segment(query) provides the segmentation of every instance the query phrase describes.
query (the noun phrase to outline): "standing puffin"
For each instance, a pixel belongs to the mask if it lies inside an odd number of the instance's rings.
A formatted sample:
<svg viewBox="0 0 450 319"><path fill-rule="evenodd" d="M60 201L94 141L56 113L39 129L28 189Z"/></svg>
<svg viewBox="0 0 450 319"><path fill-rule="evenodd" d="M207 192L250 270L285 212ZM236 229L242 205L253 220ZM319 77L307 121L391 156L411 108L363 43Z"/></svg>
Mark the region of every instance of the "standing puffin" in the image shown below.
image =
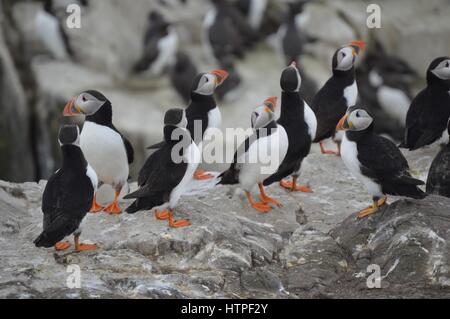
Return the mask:
<svg viewBox="0 0 450 319"><path fill-rule="evenodd" d="M48 248L54 246L56 250L64 250L70 247L70 243L66 241L62 242L65 237L74 234L75 251L90 250L96 249L96 245L90 244L83 244L79 242L81 231L80 224L90 209L97 186L98 181L95 172L89 165L85 159L79 145L80 141L79 130L76 125L65 125L60 128L59 135L59 142L61 146L62 158L62 167L53 174L49 179L44 191L42 199L43 223L43 232L35 239L34 244L38 247L44 247Z"/></svg>
<svg viewBox="0 0 450 319"><path fill-rule="evenodd" d="M350 45L342 47L335 52L332 59L332 65L333 75L318 92L314 98L311 106L316 115L318 124L317 131L314 143L319 142L322 154L333 154L340 155L340 146L337 140L338 152L326 150L323 145L323 140L335 136L336 125L340 119L346 112L349 107L355 105L357 100L358 94L357 84L355 80L355 74L354 63L360 51L365 45L365 41L352 41Z"/></svg>
<svg viewBox="0 0 450 319"><path fill-rule="evenodd" d="M129 175L129 165L134 161L134 151L131 144L115 127L112 122L112 109L111 102L100 92L93 90L88 90L72 98L65 107L63 114L65 116L71 116L81 114L86 115L84 125L80 137L80 146L87 160L95 171L98 177L100 185L105 184L111 185L115 191L114 201L106 207L103 207L97 203L95 195L92 205L92 212L104 211L111 214L121 214L121 209L117 202L122 188L127 182Z"/></svg>
<svg viewBox="0 0 450 319"><path fill-rule="evenodd" d="M125 211L131 214L141 210L155 209L155 215L157 219L163 220L168 219L170 227L182 227L191 225L188 220L174 220L173 215L173 211L177 204L180 197L184 192L187 185L192 179L193 174L197 167L201 158L200 152L196 144L192 139L188 130L186 129L187 121L184 110L180 109L171 109L166 112L164 120L164 144L148 158L146 162L140 171L138 179L139 189L123 198L127 199L136 199ZM174 154L179 155L179 158L174 158Z"/></svg>
<svg viewBox="0 0 450 319"><path fill-rule="evenodd" d="M203 139L208 129L220 128L221 124L221 114L214 97L215 90L228 78L228 72L223 70L216 69L208 73L201 73L197 75L193 82L191 93L191 101L186 110L187 124L187 128L198 147L201 154L203 149ZM213 178L213 176L204 172L203 170L199 169L194 173L194 178L200 180ZM161 147L166 142L161 142L148 147L148 149L156 149Z"/></svg>
<svg viewBox="0 0 450 319"><path fill-rule="evenodd" d="M439 57L432 61L427 70L427 87L420 92L413 100L407 114L406 121L406 128L404 142L401 146L407 148L412 151L433 143L445 136L447 124L450 116L450 57Z"/></svg>
<svg viewBox="0 0 450 319"><path fill-rule="evenodd" d="M147 71L153 75L159 75L176 62L176 55L178 48L178 36L173 26L157 11L151 11L149 14L149 24L143 40L143 52L139 61L137 61L132 70L136 73Z"/></svg>
<svg viewBox="0 0 450 319"><path fill-rule="evenodd" d="M448 142L446 146L444 146L434 159L432 163L429 171L428 176L426 187L426 192L430 194L437 194L443 196L450 197L450 142ZM447 131L450 135L450 120L447 127Z"/></svg>
<svg viewBox="0 0 450 319"><path fill-rule="evenodd" d="M378 135L373 132L373 118L365 108L357 106L352 106L340 120L336 129L345 131L342 142L341 150L342 159L349 170L356 178L363 182L369 193L373 198L373 205L361 211L357 214L358 218L362 218L374 213L381 207L386 204L387 199L386 194L409 197L419 199L426 197L426 193L419 189L417 185L424 185L423 181L414 178L410 175L408 162L394 143L388 139Z"/></svg>
<svg viewBox="0 0 450 319"><path fill-rule="evenodd" d="M176 56L176 63L171 67L170 72L170 80L173 87L180 97L186 104L189 103L190 99L191 90L194 79L198 73L197 69L195 65L190 58L185 52L179 51Z"/></svg>
<svg viewBox="0 0 450 319"><path fill-rule="evenodd" d="M294 61L290 66L284 69L281 76L280 83L282 91L281 112L278 124L285 129L288 137L288 150L286 155L275 173L266 179L263 184L266 186L279 181L281 186L292 191L311 192L310 187L297 185L297 181L302 161L310 153L311 144L316 132L317 122L314 113L300 96L299 91L301 84L301 77ZM294 178L292 182L283 181L282 179L290 175Z"/></svg>
<svg viewBox="0 0 450 319"><path fill-rule="evenodd" d="M274 204L281 207L281 203L267 195L264 190L263 181L277 171L279 165L283 160L286 155L288 147L288 137L284 128L275 122L275 115L273 111L275 107L277 99L276 97L270 97L264 101L264 104L256 109L252 114L252 126L254 130L254 134L247 138L238 148L234 156L233 162L228 170L224 172L219 176L221 179L220 184L240 184L244 190L248 200L252 207L260 212L266 213L272 208L267 204ZM259 188L261 202L256 202L253 198L251 191L257 184Z"/></svg>

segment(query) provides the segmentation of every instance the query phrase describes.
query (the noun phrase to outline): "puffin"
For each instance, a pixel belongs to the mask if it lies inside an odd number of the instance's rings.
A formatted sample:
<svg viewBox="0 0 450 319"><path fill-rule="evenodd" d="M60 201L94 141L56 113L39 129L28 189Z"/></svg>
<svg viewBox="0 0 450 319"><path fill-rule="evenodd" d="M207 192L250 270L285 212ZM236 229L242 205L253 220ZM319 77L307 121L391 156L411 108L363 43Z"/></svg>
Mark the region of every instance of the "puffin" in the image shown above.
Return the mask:
<svg viewBox="0 0 450 319"><path fill-rule="evenodd" d="M380 208L387 204L387 195L404 196L417 199L423 199L428 195L417 186L426 184L422 181L414 178L410 175L408 162L398 148L392 141L373 132L374 123L373 118L365 107L356 105L349 108L346 113L338 122L336 129L345 131L342 141L341 150L341 156L344 163L353 176L360 180L365 186L368 192L373 197L373 204L357 213L357 218L363 218L377 212Z"/></svg>
<svg viewBox="0 0 450 319"><path fill-rule="evenodd" d="M274 110L277 101L277 97L270 97L264 101L263 105L256 108L251 117L252 126L254 133L247 138L238 148L234 156L233 161L228 170L219 175L220 180L219 184L228 185L239 184L244 190L247 198L251 206L256 210L260 212L265 213L271 210L270 203L280 207L283 206L279 201L268 196L265 191L263 183L265 179L275 173L286 155L288 148L288 137L284 128L280 125L276 123ZM255 201L251 193L252 190L257 184L260 192L260 202Z"/></svg>
<svg viewBox="0 0 450 319"><path fill-rule="evenodd" d="M182 51L179 51L176 56L176 61L174 65L170 68L170 78L171 84L174 89L178 94L181 99L187 104L189 103L190 99L191 90L194 79L198 73L197 68L189 56L189 55Z"/></svg>
<svg viewBox="0 0 450 319"><path fill-rule="evenodd" d="M197 75L193 82L191 90L191 100L186 110L187 124L187 128L190 133L192 138L197 145L201 154L203 149L203 139L207 130L221 127L221 114L214 97L215 90L228 78L228 72L220 69L216 69L206 73L201 73ZM201 169L197 169L194 174L194 178L198 180L210 179L214 177L210 174L206 173ZM166 144L164 141L148 147L148 149L157 149Z"/></svg>
<svg viewBox="0 0 450 319"><path fill-rule="evenodd" d="M447 123L450 117L450 57L438 57L432 61L427 70L426 76L427 84L426 88L419 92L413 100L407 113L405 135L404 140L401 146L412 151L433 143L441 139L447 139L446 133Z"/></svg>
<svg viewBox="0 0 450 319"><path fill-rule="evenodd" d="M331 137L335 137L335 129L338 122L346 112L349 107L355 105L358 97L358 89L355 77L354 63L361 50L365 45L365 41L357 40L352 42L348 45L340 48L334 54L332 60L332 68L333 74L331 77L317 93L314 98L311 106L316 115L318 124L317 131L314 143L320 143L321 154L333 154L340 155L339 135L335 140L338 147L337 152L324 149L323 140Z"/></svg>
<svg viewBox="0 0 450 319"><path fill-rule="evenodd" d="M185 110L181 109L171 109L166 112L164 119L164 144L149 157L140 171L138 179L138 190L129 194L124 197L126 199L136 199L130 206L125 209L127 213L132 214L142 210L155 210L155 217L159 220L168 220L170 227L175 228L183 227L191 225L190 220L174 220L173 212L180 198L184 193L193 176L201 158L200 152L195 142L193 141L189 132L186 128L188 122L186 117Z"/></svg>
<svg viewBox="0 0 450 319"><path fill-rule="evenodd" d="M233 3L236 8L245 16L249 25L256 31L260 30L264 21L265 16L268 5L269 0L238 0Z"/></svg>
<svg viewBox="0 0 450 319"><path fill-rule="evenodd" d="M91 207L98 180L95 172L86 160L80 147L80 133L77 125L64 125L60 127L58 140L60 145L62 156L62 166L49 179L44 190L42 201L43 223L43 231L34 241L35 246L48 248L53 247L58 251L64 250L68 249L71 245L68 241L63 241L66 236L74 235L75 251L93 250L98 247L93 244L86 244L80 243L79 238L81 234L81 229L80 225Z"/></svg>
<svg viewBox="0 0 450 319"><path fill-rule="evenodd" d="M297 185L297 181L303 159L309 154L312 141L316 134L317 122L314 113L308 105L301 97L299 93L301 82L301 77L295 62L292 62L291 65L283 70L280 81L280 85L282 90L281 109L280 117L277 122L286 131L288 139L288 148L287 153L276 172L263 181L263 185L267 186L275 182L280 182L280 186L292 191L313 192L308 186ZM284 181L283 178L292 175L292 182Z"/></svg>
<svg viewBox="0 0 450 319"><path fill-rule="evenodd" d="M112 106L110 101L101 93L95 90L87 90L72 98L66 105L63 112L63 116L70 116L82 114L86 115L80 138L80 146L88 162L94 168L99 180L99 185L108 184L112 186L115 191L114 201L105 208L98 204L94 195L91 212L98 212L102 210L110 214L120 214L122 210L117 202L122 188L127 182L129 175L129 165L134 161L134 152L131 142L112 124Z"/></svg>
<svg viewBox="0 0 450 319"><path fill-rule="evenodd" d="M68 35L67 35L59 18L57 17L52 0L46 0L44 3L42 8L37 11L34 22L37 35L48 52L50 52L53 57L58 60L67 60L73 58L73 51L69 41Z"/></svg>
<svg viewBox="0 0 450 319"><path fill-rule="evenodd" d="M446 146L444 146L436 156L432 162L428 175L426 186L426 192L430 194L436 194L447 197L450 197L450 142L448 142ZM450 120L447 126L447 131L450 135Z"/></svg>
<svg viewBox="0 0 450 319"><path fill-rule="evenodd" d="M135 64L133 68L133 72L136 73L148 72L152 75L160 75L176 62L176 56L178 49L178 44L179 40L175 29L158 11L154 10L149 13L148 18L148 26L143 39L143 51L140 59Z"/></svg>

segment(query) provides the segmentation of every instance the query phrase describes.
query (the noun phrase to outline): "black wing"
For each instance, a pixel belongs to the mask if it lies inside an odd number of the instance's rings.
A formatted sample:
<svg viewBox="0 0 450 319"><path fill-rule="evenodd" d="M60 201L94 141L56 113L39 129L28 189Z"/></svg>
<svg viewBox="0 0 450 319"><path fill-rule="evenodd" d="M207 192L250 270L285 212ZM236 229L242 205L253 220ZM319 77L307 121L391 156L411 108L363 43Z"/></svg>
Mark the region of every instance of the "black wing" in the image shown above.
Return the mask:
<svg viewBox="0 0 450 319"><path fill-rule="evenodd" d="M202 141L204 133L208 127L209 122L208 118L208 114L205 112L196 112L196 107L195 106L191 104L186 110L187 125L187 129L197 145ZM201 136L195 136L198 135L195 131L195 122L197 121L201 121L202 125L202 129Z"/></svg>
<svg viewBox="0 0 450 319"><path fill-rule="evenodd" d="M450 146L446 146L443 150L440 151L433 161L430 168L427 181L426 188L427 193L434 194L438 194L443 196L450 197Z"/></svg>
<svg viewBox="0 0 450 319"><path fill-rule="evenodd" d="M127 156L128 161L128 165L129 164L133 163L134 159L134 150L132 145L130 141L113 125L112 124L110 128L112 129L120 135L123 141Z"/></svg>

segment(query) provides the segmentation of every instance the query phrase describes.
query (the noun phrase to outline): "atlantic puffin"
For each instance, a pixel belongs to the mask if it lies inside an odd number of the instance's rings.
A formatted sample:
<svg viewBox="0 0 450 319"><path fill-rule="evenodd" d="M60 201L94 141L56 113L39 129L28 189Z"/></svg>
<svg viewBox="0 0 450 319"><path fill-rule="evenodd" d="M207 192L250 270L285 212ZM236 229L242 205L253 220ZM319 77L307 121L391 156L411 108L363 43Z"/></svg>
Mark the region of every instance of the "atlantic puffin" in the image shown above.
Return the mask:
<svg viewBox="0 0 450 319"><path fill-rule="evenodd" d="M417 199L423 199L427 195L417 186L426 184L422 181L414 178L410 175L408 162L394 143L388 139L378 135L373 132L373 119L369 112L366 108L359 106L351 106L340 120L337 125L336 129L345 131L342 141L341 150L342 159L350 172L365 185L369 194L373 197L373 205L364 209L357 214L357 218L362 218L374 213L387 202L387 194L399 196L405 196Z"/></svg>
<svg viewBox="0 0 450 319"><path fill-rule="evenodd" d="M340 155L340 147L338 139L336 141L338 148L337 152L326 150L323 145L323 140L335 136L335 128L339 120L346 112L349 107L355 105L358 97L358 88L355 79L355 72L354 65L357 57L362 49L365 45L365 41L352 41L349 45L338 49L334 54L332 60L332 67L333 75L318 92L314 98L311 106L316 115L318 124L317 131L314 143L319 143L322 154L333 154Z"/></svg>
<svg viewBox="0 0 450 319"><path fill-rule="evenodd" d="M95 172L86 161L80 148L80 136L78 126L73 125L62 125L59 131L59 139L62 155L62 166L49 179L44 190L42 199L43 225L43 231L34 241L35 247L44 247L48 248L54 246L56 250L64 250L70 248L70 242L62 241L65 237L74 234L75 251L91 250L96 249L96 245L79 243L79 239L81 232L81 226L82 221L90 209L98 183L97 176Z"/></svg>
<svg viewBox="0 0 450 319"><path fill-rule="evenodd" d="M176 61L174 65L170 68L170 79L172 86L178 94L179 96L186 104L189 103L190 99L192 84L194 80L198 73L197 68L187 53L180 51L176 54Z"/></svg>
<svg viewBox="0 0 450 319"><path fill-rule="evenodd" d="M442 138L446 138L446 134L447 123L450 117L450 57L439 57L432 61L427 70L426 79L427 77L427 87L417 94L413 100L407 114L405 136L404 141L401 146L412 151L433 143Z"/></svg>
<svg viewBox="0 0 450 319"><path fill-rule="evenodd" d="M115 190L114 202L104 208L96 202L96 195L94 198L91 211L96 212L103 210L110 214L120 214L122 210L117 202L122 188L127 182L129 175L129 165L134 161L134 151L132 146L128 139L123 136L112 123L112 106L110 101L101 93L95 90L87 90L72 98L65 107L63 113L64 116L71 116L81 114L86 115L85 120L80 137L80 146L88 162L94 168L99 180L99 186L103 184L110 184Z"/></svg>
<svg viewBox="0 0 450 319"><path fill-rule="evenodd" d="M294 61L291 65L283 70L280 81L280 85L282 90L281 111L280 117L277 122L280 126L284 128L288 137L288 150L286 155L275 173L263 181L263 185L266 186L279 181L281 186L292 191L311 192L310 188L306 186L297 185L297 181L303 159L309 154L312 141L316 133L317 122L314 113L301 97L299 91L301 84L301 77ZM287 182L282 179L291 175L293 178L292 182Z"/></svg>
<svg viewBox="0 0 450 319"><path fill-rule="evenodd" d="M154 209L156 218L160 220L169 220L169 226L174 228L188 226L191 224L189 220L174 220L173 213L180 197L185 191L187 186L191 180L201 158L200 152L196 144L192 139L189 132L186 128L187 121L184 109L171 109L166 112L164 120L164 145L153 153L147 160L139 172L138 183L139 187L136 191L125 196L124 199L136 199L126 210L126 212L132 214L140 210L147 210Z"/></svg>
<svg viewBox="0 0 450 319"><path fill-rule="evenodd" d="M275 173L286 155L288 148L288 137L284 128L280 125L276 123L274 109L277 101L277 97L270 97L264 101L263 105L258 107L252 114L252 126L255 132L245 140L238 148L229 169L220 175L220 184L240 184L244 191L251 206L258 211L263 213L268 212L271 208L268 204L273 204L278 206L282 206L280 202L268 196L265 192L263 182L265 179ZM256 202L251 193L252 190L257 184L260 191L260 198L261 202Z"/></svg>
<svg viewBox="0 0 450 319"><path fill-rule="evenodd" d="M436 156L432 162L428 175L426 186L426 192L430 194L437 194L443 196L450 197L450 142L448 142L446 146L444 146ZM447 131L450 135L450 120L447 126Z"/></svg>
<svg viewBox="0 0 450 319"><path fill-rule="evenodd" d="M228 78L228 71L217 69L207 73L201 73L197 75L193 82L191 92L191 101L186 110L187 124L187 128L202 154L203 148L203 139L207 130L221 127L221 114L214 97L215 90ZM200 180L213 178L213 176L204 172L203 170L197 169L194 175L194 178ZM156 149L161 147L166 142L161 142L148 147L148 149Z"/></svg>
<svg viewBox="0 0 450 319"><path fill-rule="evenodd" d="M173 25L167 21L158 11L150 11L148 18L148 26L143 39L143 52L141 58L134 64L133 71L136 73L147 72L153 75L160 75L176 62L176 56L178 49L178 43L179 41L177 33Z"/></svg>

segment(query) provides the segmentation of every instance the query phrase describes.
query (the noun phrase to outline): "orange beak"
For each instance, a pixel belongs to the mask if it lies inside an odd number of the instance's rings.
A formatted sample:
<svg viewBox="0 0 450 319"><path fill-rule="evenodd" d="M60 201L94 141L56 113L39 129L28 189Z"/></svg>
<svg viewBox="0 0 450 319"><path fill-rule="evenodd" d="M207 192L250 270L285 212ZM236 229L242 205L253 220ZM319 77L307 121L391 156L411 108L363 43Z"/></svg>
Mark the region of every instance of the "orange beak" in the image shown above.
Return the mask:
<svg viewBox="0 0 450 319"><path fill-rule="evenodd" d="M227 71L219 69L217 69L210 72L210 73L216 76L216 85L218 86L220 85L228 78L229 74Z"/></svg>
<svg viewBox="0 0 450 319"><path fill-rule="evenodd" d="M64 108L63 112L63 116L73 116L81 113L79 111L78 109L78 113L74 112L72 112L72 108L73 104L77 98L77 96L74 96L66 105Z"/></svg>
<svg viewBox="0 0 450 319"><path fill-rule="evenodd" d="M366 42L362 40L353 40L355 41L351 41L351 43L349 45L353 47L353 56L355 56L359 54L361 50L363 50L365 48L366 44Z"/></svg>
<svg viewBox="0 0 450 319"><path fill-rule="evenodd" d="M275 96L271 96L264 101L264 105L266 105L269 110L270 111L274 112L275 109L277 104L277 97Z"/></svg>
<svg viewBox="0 0 450 319"><path fill-rule="evenodd" d="M343 130L347 130L349 128L349 124L351 124L347 122L348 114L345 114L339 121L336 127L336 131Z"/></svg>

